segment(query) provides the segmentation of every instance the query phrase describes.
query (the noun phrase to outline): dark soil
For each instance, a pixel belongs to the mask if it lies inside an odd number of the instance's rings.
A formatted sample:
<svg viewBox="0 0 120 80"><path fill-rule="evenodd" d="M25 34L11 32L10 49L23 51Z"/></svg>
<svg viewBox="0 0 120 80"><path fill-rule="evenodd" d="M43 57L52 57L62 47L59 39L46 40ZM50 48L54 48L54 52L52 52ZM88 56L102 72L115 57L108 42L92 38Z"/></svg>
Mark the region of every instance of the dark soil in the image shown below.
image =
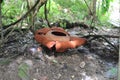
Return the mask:
<svg viewBox="0 0 120 80"><path fill-rule="evenodd" d="M75 49L71 49L63 53L57 53L56 52L57 56L50 56L45 53L46 51L42 49L38 43L34 40L34 36L29 30L27 33L21 34L18 32L14 32L14 34L10 37L9 38L9 42L4 45L0 50L0 80L117 80L117 72L114 71L117 70L118 64L118 53L112 46L102 39L97 39L93 40L87 44L83 46L79 47ZM88 30L82 28L76 27L74 28L66 30L72 35L81 37L81 35L88 35ZM106 34L113 35L118 35L118 30L116 29L101 29L103 30L95 31L94 32L94 33L99 34L103 34L108 35ZM109 38L108 40L116 46L118 47L118 39L116 38ZM13 39L18 38L15 40Z"/></svg>

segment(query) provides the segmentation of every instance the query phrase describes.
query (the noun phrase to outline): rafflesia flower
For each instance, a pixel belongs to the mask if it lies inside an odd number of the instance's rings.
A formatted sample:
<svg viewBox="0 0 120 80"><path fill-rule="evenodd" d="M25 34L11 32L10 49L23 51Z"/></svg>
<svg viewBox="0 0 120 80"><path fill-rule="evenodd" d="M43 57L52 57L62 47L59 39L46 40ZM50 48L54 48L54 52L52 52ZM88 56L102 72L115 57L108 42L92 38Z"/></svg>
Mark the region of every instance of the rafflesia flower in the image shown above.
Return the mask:
<svg viewBox="0 0 120 80"><path fill-rule="evenodd" d="M87 40L84 38L75 37L69 36L71 35L62 28L58 27L53 27L51 28L44 28L40 29L35 32L35 40L41 44L47 47L48 49L52 50L54 46L56 52L63 52L67 50L68 49L76 48L77 47L82 45L86 43Z"/></svg>

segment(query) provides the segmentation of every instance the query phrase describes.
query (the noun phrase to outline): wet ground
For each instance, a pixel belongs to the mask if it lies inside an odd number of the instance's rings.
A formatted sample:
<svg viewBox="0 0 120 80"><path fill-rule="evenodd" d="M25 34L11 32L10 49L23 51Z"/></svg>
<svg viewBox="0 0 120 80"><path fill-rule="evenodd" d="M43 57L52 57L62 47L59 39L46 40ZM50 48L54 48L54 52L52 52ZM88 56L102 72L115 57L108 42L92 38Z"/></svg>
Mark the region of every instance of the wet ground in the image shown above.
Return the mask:
<svg viewBox="0 0 120 80"><path fill-rule="evenodd" d="M117 76L118 58L118 52L104 40L100 39L93 40L86 45L79 47L75 49L71 49L63 53L56 53L57 55L56 57L52 55L52 56L47 55L45 51L41 48L39 46L41 45L34 40L33 35L29 30L28 32L23 34L16 32L9 38L9 40L10 42L5 44L4 47L1 48L0 53L0 80L117 80ZM72 35L76 36L87 35L88 33L88 31L87 30L76 27L77 28L68 29L67 31ZM94 33L99 34L119 35L118 34L118 30L116 29L102 29L99 31L94 31ZM118 47L118 39L116 38L109 38L108 40L116 46ZM14 37L18 39L13 41Z"/></svg>

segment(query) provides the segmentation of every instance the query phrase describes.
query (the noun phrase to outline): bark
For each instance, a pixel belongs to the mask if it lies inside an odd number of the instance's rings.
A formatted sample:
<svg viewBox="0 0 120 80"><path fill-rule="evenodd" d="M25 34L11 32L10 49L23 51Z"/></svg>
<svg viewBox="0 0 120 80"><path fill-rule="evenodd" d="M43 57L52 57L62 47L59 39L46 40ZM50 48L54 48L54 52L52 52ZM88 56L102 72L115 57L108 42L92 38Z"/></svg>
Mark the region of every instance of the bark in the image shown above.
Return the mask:
<svg viewBox="0 0 120 80"><path fill-rule="evenodd" d="M96 25L92 25L93 24L95 24L96 18L96 1L98 0L93 0L92 5L92 9L91 7L92 11L92 20L91 24L91 26L95 26Z"/></svg>
<svg viewBox="0 0 120 80"><path fill-rule="evenodd" d="M93 0L93 15L95 18L96 14L96 1L98 0Z"/></svg>
<svg viewBox="0 0 120 80"><path fill-rule="evenodd" d="M2 10L1 12L2 8L2 1L0 1L0 33L1 31L0 37L1 35L0 40L0 44L1 46L0 47L2 47L2 44L4 40L2 39L4 39L3 35L3 31L2 20Z"/></svg>

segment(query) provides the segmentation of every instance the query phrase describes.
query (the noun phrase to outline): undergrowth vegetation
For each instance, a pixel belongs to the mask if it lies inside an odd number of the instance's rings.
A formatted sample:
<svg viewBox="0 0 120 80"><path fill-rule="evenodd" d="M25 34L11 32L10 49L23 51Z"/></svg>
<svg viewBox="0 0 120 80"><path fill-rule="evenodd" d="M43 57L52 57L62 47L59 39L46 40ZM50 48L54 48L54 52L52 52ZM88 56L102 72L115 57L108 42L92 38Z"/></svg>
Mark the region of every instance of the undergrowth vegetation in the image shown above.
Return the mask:
<svg viewBox="0 0 120 80"><path fill-rule="evenodd" d="M109 7L111 2L115 0L105 0L99 1L101 0L96 0L96 1L95 5L94 2L95 0L91 1L87 0L62 0L64 1L58 0L48 0L47 5L47 10L48 20L51 22L56 21L60 19L65 19L71 22L84 22L88 24L91 24L92 19L93 15L96 16L96 19L95 20L99 23L103 23L101 22L107 23L107 21L109 17L109 11L108 13ZM22 16L27 10L27 4L26 0L4 0L2 4L2 10L3 20L3 24L7 24L15 21L21 17L19 16ZM38 13L37 14L37 18L41 18L44 19L44 6L40 8ZM93 11L94 13L93 9L94 11L95 9L95 15L94 15Z"/></svg>

